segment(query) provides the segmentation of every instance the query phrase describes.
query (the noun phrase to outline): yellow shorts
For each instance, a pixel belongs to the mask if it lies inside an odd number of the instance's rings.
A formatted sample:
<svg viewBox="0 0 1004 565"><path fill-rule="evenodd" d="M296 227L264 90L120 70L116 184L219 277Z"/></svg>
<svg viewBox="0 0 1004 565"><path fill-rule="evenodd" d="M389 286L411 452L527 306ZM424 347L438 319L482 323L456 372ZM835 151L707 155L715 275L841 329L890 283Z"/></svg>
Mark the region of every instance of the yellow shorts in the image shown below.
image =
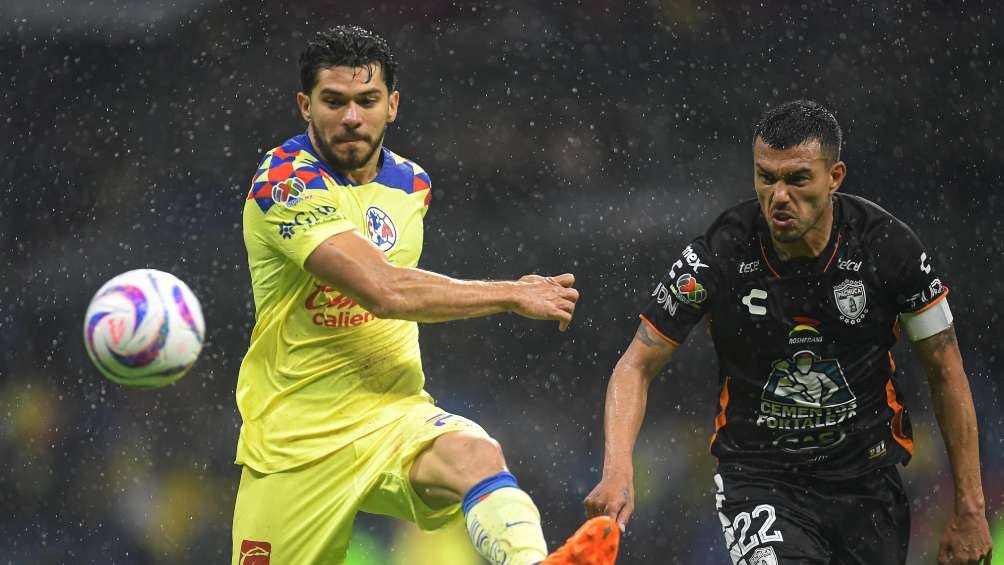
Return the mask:
<svg viewBox="0 0 1004 565"><path fill-rule="evenodd" d="M345 558L356 513L360 511L396 517L413 522L426 531L436 529L461 516L460 503L439 509L429 508L413 489L409 477L410 467L417 456L442 434L457 431L470 431L487 435L479 425L468 419L448 413L423 399L407 410L404 417L365 436L320 460L292 470L269 474L259 473L244 466L235 506L232 540L232 565L280 565L341 564Z"/></svg>

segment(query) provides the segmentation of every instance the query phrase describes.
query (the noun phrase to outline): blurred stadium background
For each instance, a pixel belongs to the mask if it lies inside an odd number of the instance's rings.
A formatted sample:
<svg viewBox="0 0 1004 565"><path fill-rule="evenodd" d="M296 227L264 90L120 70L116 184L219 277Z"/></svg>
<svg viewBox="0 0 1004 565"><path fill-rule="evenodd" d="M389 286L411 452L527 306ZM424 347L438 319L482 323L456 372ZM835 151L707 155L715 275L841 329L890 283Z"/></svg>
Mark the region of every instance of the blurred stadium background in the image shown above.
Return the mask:
<svg viewBox="0 0 1004 565"><path fill-rule="evenodd" d="M560 543L582 519L581 500L598 479L602 453L601 408L607 375L637 326L637 311L673 257L725 207L752 196L749 125L765 106L804 96L830 105L846 130L847 191L873 199L907 222L935 249L937 266L952 288L952 305L980 419L984 485L1004 564L1004 424L1001 405L1004 214L1004 82L1001 8L999 2L712 2L695 0L562 2L297 2L295 6L231 0L0 1L0 138L4 184L0 226L0 562L16 564L79 563L228 563L232 503L240 472L232 460L239 423L232 391L253 318L239 213L260 154L304 128L294 110L298 50L314 29L355 22L385 34L401 59L401 117L388 133L387 145L424 165L434 180L423 267L461 277L510 278L529 272L575 272L583 296L570 332L509 316L423 327L423 348L429 389L445 408L477 419L503 443L512 469L539 503L551 544ZM717 378L709 338L698 330L651 390L648 417L637 448L638 504L619 563L727 564L714 507L711 458L706 450L716 406ZM126 390L105 382L86 360L80 331L87 300L105 280L125 270L148 266L176 273L201 297L208 326L208 344L195 370L176 385L153 392ZM897 350L918 446L915 459L903 472L914 500L911 563L934 563L938 536L951 505L951 479L922 376L904 345ZM477 563L465 549L384 519L361 518L350 563Z"/></svg>

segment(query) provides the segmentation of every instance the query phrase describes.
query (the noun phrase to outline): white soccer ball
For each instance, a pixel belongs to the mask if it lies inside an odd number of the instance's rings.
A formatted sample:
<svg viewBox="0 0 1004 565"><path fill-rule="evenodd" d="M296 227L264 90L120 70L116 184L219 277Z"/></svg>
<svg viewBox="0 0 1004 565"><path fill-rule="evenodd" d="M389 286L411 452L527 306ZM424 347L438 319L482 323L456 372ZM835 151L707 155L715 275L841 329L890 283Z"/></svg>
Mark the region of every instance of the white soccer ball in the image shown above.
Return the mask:
<svg viewBox="0 0 1004 565"><path fill-rule="evenodd" d="M120 274L102 286L91 300L84 321L84 343L89 356L100 372L113 382L134 387L149 388L164 386L179 379L192 367L202 348L205 326L200 304L187 285L171 274L153 269L139 269Z"/></svg>

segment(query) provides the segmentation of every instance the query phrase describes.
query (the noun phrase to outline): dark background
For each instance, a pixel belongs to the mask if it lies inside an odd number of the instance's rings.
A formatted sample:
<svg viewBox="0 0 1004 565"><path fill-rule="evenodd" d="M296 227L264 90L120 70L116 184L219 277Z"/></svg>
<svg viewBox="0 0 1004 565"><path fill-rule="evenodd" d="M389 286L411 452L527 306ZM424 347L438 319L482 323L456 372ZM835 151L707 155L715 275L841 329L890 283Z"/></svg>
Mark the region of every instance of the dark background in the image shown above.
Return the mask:
<svg viewBox="0 0 1004 565"><path fill-rule="evenodd" d="M526 273L575 272L582 297L570 332L509 315L422 327L427 388L447 409L476 419L503 443L511 467L540 506L550 543L557 545L582 519L581 501L598 479L602 456L601 410L607 376L637 327L637 314L654 284L686 243L726 207L752 196L750 125L764 108L794 98L812 98L832 108L844 128L849 175L842 190L874 200L911 225L934 252L933 263L952 289L951 303L979 417L985 491L993 527L1004 528L1004 427L1000 405L1002 272L1004 11L992 2L704 2L691 0L537 3L298 2L296 7L232 1L0 2L0 175L4 180L0 224L0 561L6 563L228 563L231 513L239 470L232 462L239 424L233 389L254 316L239 216L259 155L304 129L295 110L298 53L312 31L340 23L358 23L386 35L400 59L401 111L385 143L423 166L434 180L422 267L465 278L513 278ZM707 442L718 405L713 349L701 327L654 384L636 455L638 506L618 563L728 563L715 510ZM201 300L208 328L206 348L194 370L174 386L155 391L127 390L105 381L87 361L80 332L87 302L103 281L142 266L170 271L186 281ZM912 563L931 563L951 502L951 478L921 372L903 345L896 350L913 417L918 454L903 473L913 497ZM386 519L363 519L356 533L376 545L397 544L400 528Z"/></svg>

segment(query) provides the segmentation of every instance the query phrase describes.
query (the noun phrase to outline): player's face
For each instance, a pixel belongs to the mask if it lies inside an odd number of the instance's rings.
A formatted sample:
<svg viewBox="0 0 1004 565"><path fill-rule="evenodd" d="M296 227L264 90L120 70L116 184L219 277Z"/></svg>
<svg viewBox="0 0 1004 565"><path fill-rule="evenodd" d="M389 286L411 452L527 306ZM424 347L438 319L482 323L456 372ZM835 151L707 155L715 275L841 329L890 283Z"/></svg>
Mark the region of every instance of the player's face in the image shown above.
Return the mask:
<svg viewBox="0 0 1004 565"><path fill-rule="evenodd" d="M387 124L396 120L399 97L397 90L389 94L380 65L372 65L367 68L336 67L319 69L317 83L310 94L298 93L297 97L302 116L308 123L313 133L312 139L321 157L338 172L345 174L362 169L376 166Z"/></svg>
<svg viewBox="0 0 1004 565"><path fill-rule="evenodd" d="M832 221L832 195L839 187L847 170L843 162L831 164L821 151L820 143L816 140L786 149L772 148L758 137L754 144L754 170L755 188L762 212L766 220L775 243L793 246L792 251L799 255L798 245L805 244L810 248L825 247ZM818 245L820 238L822 246Z"/></svg>

